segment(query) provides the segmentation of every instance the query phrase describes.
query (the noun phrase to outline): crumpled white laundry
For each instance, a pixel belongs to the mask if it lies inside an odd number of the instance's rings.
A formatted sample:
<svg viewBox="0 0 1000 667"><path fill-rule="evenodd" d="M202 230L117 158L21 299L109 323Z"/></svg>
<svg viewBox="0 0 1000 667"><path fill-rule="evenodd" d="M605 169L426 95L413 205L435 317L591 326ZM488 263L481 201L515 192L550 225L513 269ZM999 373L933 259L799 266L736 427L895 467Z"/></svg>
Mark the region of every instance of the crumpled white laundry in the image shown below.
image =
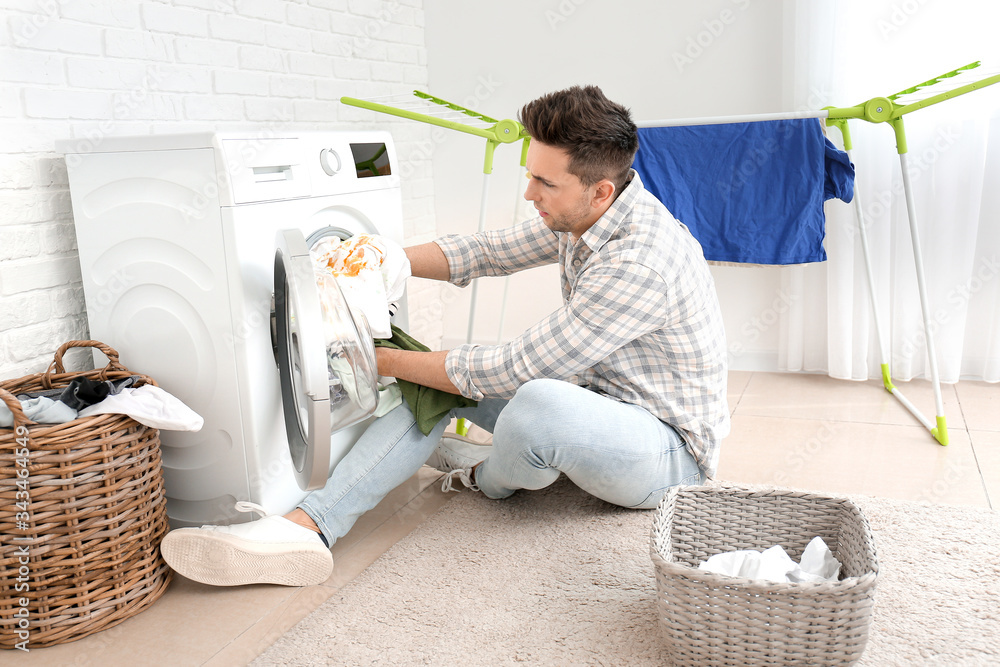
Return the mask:
<svg viewBox="0 0 1000 667"><path fill-rule="evenodd" d="M316 271L321 294L330 287L322 281L321 276L334 276L355 318L365 317L375 338L391 338L390 305L402 298L406 281L411 272L409 261L402 247L386 237L367 234L358 234L346 240L330 237L321 240L310 251Z"/></svg>
<svg viewBox="0 0 1000 667"><path fill-rule="evenodd" d="M140 387L123 388L119 393L110 395L100 402L85 408L78 413L81 418L99 414L124 414L147 426L166 430L197 431L202 428L204 421L202 417L177 398L157 386L148 384Z"/></svg>
<svg viewBox="0 0 1000 667"><path fill-rule="evenodd" d="M374 417L380 417L399 406L403 401L401 390L397 384L393 383L383 386L379 385L379 402L373 414Z"/></svg>
<svg viewBox="0 0 1000 667"><path fill-rule="evenodd" d="M817 536L812 539L805 549L799 563L795 563L779 544L761 552L754 550L740 550L716 554L699 564L698 569L725 575L784 583L797 583L837 581L841 566L821 537Z"/></svg>
<svg viewBox="0 0 1000 667"><path fill-rule="evenodd" d="M71 421L77 417L77 411L64 403L44 396L19 400L23 412L28 419L37 423L56 424ZM13 414L4 402L0 402L0 427L9 428L13 426Z"/></svg>

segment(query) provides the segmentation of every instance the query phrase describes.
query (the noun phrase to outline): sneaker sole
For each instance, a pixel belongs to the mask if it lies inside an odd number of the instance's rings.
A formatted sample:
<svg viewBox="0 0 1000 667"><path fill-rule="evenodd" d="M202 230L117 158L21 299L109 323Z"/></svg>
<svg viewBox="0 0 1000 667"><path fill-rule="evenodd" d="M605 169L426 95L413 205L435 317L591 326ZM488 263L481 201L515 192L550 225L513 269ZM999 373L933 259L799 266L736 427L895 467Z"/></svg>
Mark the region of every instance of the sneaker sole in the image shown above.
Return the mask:
<svg viewBox="0 0 1000 667"><path fill-rule="evenodd" d="M287 544L260 544L222 533L214 534L195 529L190 532L179 528L167 534L161 545L161 552L170 567L186 578L205 584L217 586L234 586L259 583L292 586L307 586L325 582L332 573L333 563L330 551L323 546L303 543Z"/></svg>

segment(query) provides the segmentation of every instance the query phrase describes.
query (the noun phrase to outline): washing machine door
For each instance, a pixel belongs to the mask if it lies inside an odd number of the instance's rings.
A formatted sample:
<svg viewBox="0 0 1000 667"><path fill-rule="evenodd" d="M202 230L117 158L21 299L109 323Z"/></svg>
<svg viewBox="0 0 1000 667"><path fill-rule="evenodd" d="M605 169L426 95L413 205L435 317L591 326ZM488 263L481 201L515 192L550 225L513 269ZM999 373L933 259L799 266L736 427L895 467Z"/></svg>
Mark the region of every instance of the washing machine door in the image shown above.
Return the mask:
<svg viewBox="0 0 1000 667"><path fill-rule="evenodd" d="M335 279L330 276L317 276L306 240L298 229L286 229L277 234L274 270L275 325L276 357L279 371L285 427L296 479L303 491L321 488L327 480L331 458L331 435L368 417L375 411L378 402L377 375L373 340L365 316L354 317Z"/></svg>

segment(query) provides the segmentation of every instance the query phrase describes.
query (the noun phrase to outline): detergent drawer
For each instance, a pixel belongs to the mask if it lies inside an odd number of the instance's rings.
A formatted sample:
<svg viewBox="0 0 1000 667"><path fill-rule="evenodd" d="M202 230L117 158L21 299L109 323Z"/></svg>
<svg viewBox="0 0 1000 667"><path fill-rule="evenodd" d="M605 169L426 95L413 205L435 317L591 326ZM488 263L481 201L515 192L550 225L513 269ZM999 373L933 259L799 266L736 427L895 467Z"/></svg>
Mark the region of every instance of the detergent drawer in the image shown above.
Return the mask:
<svg viewBox="0 0 1000 667"><path fill-rule="evenodd" d="M300 229L288 229L277 232L274 266L275 336L276 359L279 371L284 422L296 479L303 490L321 488L327 480L331 458L331 434L359 423L373 414L378 404L377 369L372 335L365 319L354 317L336 281L330 276L317 277L307 243Z"/></svg>
<svg viewBox="0 0 1000 667"><path fill-rule="evenodd" d="M303 148L297 138L226 139L221 142L228 165L234 202L238 204L291 199L308 196L311 190L308 167L301 152Z"/></svg>

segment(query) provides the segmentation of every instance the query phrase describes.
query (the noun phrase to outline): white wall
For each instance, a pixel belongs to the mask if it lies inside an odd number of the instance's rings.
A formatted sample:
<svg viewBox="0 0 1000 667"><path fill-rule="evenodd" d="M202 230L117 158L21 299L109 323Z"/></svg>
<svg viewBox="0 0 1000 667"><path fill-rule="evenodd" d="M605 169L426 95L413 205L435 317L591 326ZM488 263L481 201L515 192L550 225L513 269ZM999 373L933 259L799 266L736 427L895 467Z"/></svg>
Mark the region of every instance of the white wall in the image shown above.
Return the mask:
<svg viewBox="0 0 1000 667"><path fill-rule="evenodd" d="M104 136L227 128L304 129L375 127L392 129L399 154L407 158L404 188L405 233L412 242L434 237L433 192L429 159L411 148L427 141L427 128L344 106L337 101L343 95L362 97L399 93L428 86L422 0L311 0L304 2L269 0L174 0L170 2L3 0L0 27L0 280L0 380L46 369L57 346L69 339L88 337L64 158L53 151L55 139L70 138L99 142ZM416 284L415 299L436 300L439 291ZM440 323L424 318L425 336L440 335Z"/></svg>
<svg viewBox="0 0 1000 667"><path fill-rule="evenodd" d="M745 0L668 1L628 3L605 0L512 0L504 3L471 3L458 0L429 0L426 4L428 66L432 93L499 118L514 118L522 104L542 94L576 84L598 84L610 98L629 106L638 120L786 110L782 107L782 3ZM776 369L777 331L773 309L783 307L779 284L779 268L713 267L726 321L733 368ZM474 137L450 133L434 145L435 203L441 233L474 231L478 223L485 141ZM503 294L503 279L481 280L474 338L484 343L514 336L559 305L555 268L547 267L513 277L506 318L499 333L499 305ZM523 208L518 145L500 145L490 186L487 229L509 225ZM470 290L445 289L445 345L464 342Z"/></svg>
<svg viewBox="0 0 1000 667"><path fill-rule="evenodd" d="M781 110L782 3L724 0L623 3L606 0L511 0L503 4L432 0L310 0L306 2L249 0L175 0L168 2L4 0L0 32L0 304L0 380L45 369L59 343L88 336L64 160L52 150L55 139L235 127L287 128L388 127L394 134L404 172L405 235L410 242L476 229L483 185L484 140L346 107L336 101L342 95L370 97L422 89L501 118L513 118L523 103L543 93L577 83L600 85L610 97L631 107L637 119ZM778 269L714 267L736 368L773 368L778 333L770 316L782 306ZM499 312L505 281L482 280L475 337L483 342L514 336L559 304L554 269L540 269L510 279L511 294L501 334ZM433 346L464 342L470 291L411 280L414 333ZM509 225L524 209L517 145L502 145L497 152L494 174L490 178L488 228Z"/></svg>

